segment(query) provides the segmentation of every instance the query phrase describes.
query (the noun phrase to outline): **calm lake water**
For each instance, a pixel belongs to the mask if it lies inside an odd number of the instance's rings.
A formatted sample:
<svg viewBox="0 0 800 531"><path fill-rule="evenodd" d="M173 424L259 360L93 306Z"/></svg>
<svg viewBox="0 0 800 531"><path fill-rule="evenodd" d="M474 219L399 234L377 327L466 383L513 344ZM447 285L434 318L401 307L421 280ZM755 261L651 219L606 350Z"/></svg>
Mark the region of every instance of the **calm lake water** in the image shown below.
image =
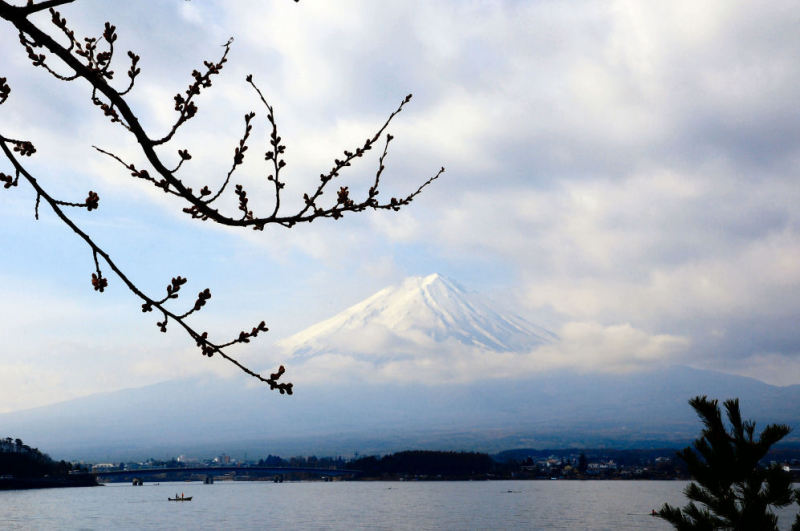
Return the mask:
<svg viewBox="0 0 800 531"><path fill-rule="evenodd" d="M662 521L648 514L664 502L683 504L682 490L686 482L670 481L494 481L487 482L303 482L278 484L266 482L168 483L135 487L128 484L114 484L103 487L0 492L0 529L395 529L672 529ZM788 530L795 511L791 508L780 515L782 525ZM167 498L181 492L194 498L191 502L168 502Z"/></svg>

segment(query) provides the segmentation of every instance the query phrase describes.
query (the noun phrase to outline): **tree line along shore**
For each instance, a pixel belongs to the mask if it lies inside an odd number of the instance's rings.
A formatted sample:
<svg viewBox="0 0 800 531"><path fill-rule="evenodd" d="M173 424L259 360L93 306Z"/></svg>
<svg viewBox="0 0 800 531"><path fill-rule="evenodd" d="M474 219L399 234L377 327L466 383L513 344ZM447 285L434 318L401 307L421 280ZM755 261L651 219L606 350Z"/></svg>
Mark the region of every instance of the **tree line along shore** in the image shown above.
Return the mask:
<svg viewBox="0 0 800 531"><path fill-rule="evenodd" d="M85 467L64 461L55 461L46 454L37 449L31 447L18 438L7 437L0 440L0 490L64 487L89 486L98 485L95 476Z"/></svg>
<svg viewBox="0 0 800 531"><path fill-rule="evenodd" d="M593 479L620 480L631 479L646 480L690 479L685 463L676 457L675 449L514 449L495 454L471 452L410 450L379 456L364 456L347 459L336 457L297 456L286 459L272 455L257 460L239 461L224 455L214 459L194 460L185 458L111 464L72 463L64 461L55 461L37 449L9 437L0 441L0 489L88 486L97 484L93 471L124 471L135 477L138 469L169 468L160 476L151 476L153 481L202 479L204 475L188 470L199 466L232 466L236 469L218 479L253 480L273 480L276 473L259 470L254 467L291 468L314 468L320 470L348 469L359 473L341 476L348 480L481 480L504 479ZM796 480L800 480L800 446L772 449L765 459L764 465L779 464L792 472ZM287 472L280 477L287 480L311 480L319 478L322 473L300 472ZM104 481L130 481L129 475L121 474L117 478Z"/></svg>

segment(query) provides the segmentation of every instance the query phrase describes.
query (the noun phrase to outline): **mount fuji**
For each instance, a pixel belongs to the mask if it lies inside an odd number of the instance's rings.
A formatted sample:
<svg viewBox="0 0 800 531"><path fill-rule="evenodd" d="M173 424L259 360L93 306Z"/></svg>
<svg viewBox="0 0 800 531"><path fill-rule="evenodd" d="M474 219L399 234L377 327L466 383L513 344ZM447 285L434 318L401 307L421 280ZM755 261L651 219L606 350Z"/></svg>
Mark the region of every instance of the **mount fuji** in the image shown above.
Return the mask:
<svg viewBox="0 0 800 531"><path fill-rule="evenodd" d="M518 447L649 447L687 444L701 428L686 400L701 393L716 398L740 397L745 415L763 424L777 421L800 429L800 410L786 405L800 403L800 386L776 387L754 379L682 367L654 367L634 373L586 372L566 368L525 372L515 365L521 351L529 358L566 340L519 317L501 314L481 298L439 275L412 278L384 290L324 321L279 342L289 373L296 385L293 397L280 396L241 377L207 376L168 381L144 387L97 394L39 408L0 414L0 425L6 433L43 448L58 458L112 461L151 457L166 458L180 454L207 456L224 452L234 455L337 455L387 452L408 449L428 449L498 451ZM449 376L466 368L478 377L458 379ZM507 366L505 375L490 374L485 367ZM422 379L420 375L438 370L433 379Z"/></svg>
<svg viewBox="0 0 800 531"><path fill-rule="evenodd" d="M294 358L304 359L327 353L352 354L372 356L416 356L434 349L467 347L496 352L519 352L556 341L558 336L515 315L501 314L477 294L469 293L453 281L438 274L432 274L424 277L410 277L399 285L386 288L334 316L279 342L278 346Z"/></svg>

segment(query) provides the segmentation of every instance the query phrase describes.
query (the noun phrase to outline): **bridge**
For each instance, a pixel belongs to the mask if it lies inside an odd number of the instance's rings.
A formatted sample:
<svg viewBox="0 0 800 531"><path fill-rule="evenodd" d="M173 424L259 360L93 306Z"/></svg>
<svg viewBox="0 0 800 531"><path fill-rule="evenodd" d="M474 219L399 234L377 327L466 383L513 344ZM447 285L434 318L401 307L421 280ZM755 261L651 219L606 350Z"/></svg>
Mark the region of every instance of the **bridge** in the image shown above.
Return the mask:
<svg viewBox="0 0 800 531"><path fill-rule="evenodd" d="M133 477L141 481L144 477L162 475L178 474L182 475L191 474L204 474L206 482L213 482L213 476L230 473L235 473L251 475L255 473L261 476L272 476L282 479L285 475L293 473L305 473L328 477L332 476L355 475L360 474L360 470L346 469L336 469L305 467L236 466L200 466L196 467L180 467L148 468L124 470L95 471L91 473L98 478L119 479L126 477Z"/></svg>

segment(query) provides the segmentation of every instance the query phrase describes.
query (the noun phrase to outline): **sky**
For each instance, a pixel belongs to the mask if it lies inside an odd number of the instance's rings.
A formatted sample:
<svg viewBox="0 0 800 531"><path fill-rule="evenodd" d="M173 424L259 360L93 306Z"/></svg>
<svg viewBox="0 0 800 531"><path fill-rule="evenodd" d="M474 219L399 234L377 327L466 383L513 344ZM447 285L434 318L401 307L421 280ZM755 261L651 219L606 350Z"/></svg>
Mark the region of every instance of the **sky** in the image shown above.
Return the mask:
<svg viewBox="0 0 800 531"><path fill-rule="evenodd" d="M337 156L370 137L409 92L415 97L388 129L395 137L387 160L382 197L407 194L445 165L447 172L401 213L370 212L293 228L269 227L264 232L230 229L189 219L180 201L131 178L118 164L92 149L97 145L147 167L130 135L106 121L90 101L86 82L62 82L31 66L8 23L0 25L0 77L7 77L12 95L0 109L0 133L33 141L39 151L25 164L46 188L63 200L81 201L90 189L100 194L99 211L72 211L73 219L99 242L136 283L155 297L175 274L188 277L188 294L209 287L214 297L192 323L222 340L265 319L270 335L234 353L255 367L270 357L271 345L407 277L439 272L563 338L544 353L565 365L591 370L630 365L681 364L751 376L776 385L800 384L800 188L796 174L800 160L800 123L795 90L800 84L800 38L792 2L583 2L444 0L240 1L178 0L126 3L80 0L59 9L79 35L99 35L106 19L117 26L118 76L124 78L124 51L138 52L142 71L128 101L152 137L166 131L174 118L173 95L184 90L201 61L218 57L226 40L235 38L224 71L198 101L199 113L161 153L168 160L184 147L194 155L181 174L189 183L219 184L227 170L247 112L256 111L252 152L235 180L246 185L254 207L272 208L262 156L268 130L263 107L244 79L250 73L272 105L286 147L287 196L295 206ZM34 221L34 193L27 184L0 193L0 412L210 371L230 376L236 373L220 360L203 358L180 331L159 332L154 319L113 275L106 293L91 290L92 254L46 207ZM377 153L354 164L340 182L363 195L377 167ZM224 203L235 212L234 196ZM48 28L45 13L36 22Z"/></svg>

